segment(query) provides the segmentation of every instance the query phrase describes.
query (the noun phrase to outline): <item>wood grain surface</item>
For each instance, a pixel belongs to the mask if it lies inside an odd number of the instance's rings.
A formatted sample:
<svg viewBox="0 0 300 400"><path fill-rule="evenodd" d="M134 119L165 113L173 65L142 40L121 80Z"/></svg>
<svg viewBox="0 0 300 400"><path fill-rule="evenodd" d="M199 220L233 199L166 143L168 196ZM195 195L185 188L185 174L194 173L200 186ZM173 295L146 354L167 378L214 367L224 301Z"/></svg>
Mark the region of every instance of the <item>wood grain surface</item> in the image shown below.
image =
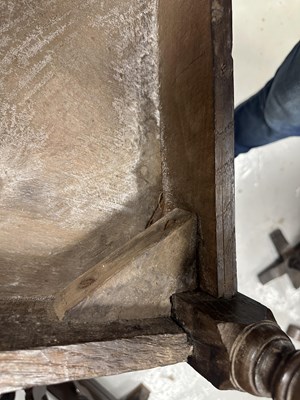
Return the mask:
<svg viewBox="0 0 300 400"><path fill-rule="evenodd" d="M69 283L137 234L152 222L163 195L162 212L181 207L199 215L200 242L198 262L201 288L216 296L230 296L236 289L234 239L232 98L231 9L230 1L208 0L121 1L97 2L91 0L59 1L32 0L12 3L0 0L0 21L4 31L1 40L1 86L0 237L1 296L51 295Z"/></svg>
<svg viewBox="0 0 300 400"><path fill-rule="evenodd" d="M201 237L199 249L200 288L215 296L229 297L236 292L235 240L234 229L233 119L232 63L231 54L231 0L222 1L216 0L161 0L159 7L160 86L162 135L163 180L166 208L179 207L195 213L199 216L199 233Z"/></svg>
<svg viewBox="0 0 300 400"><path fill-rule="evenodd" d="M138 336L132 339L124 339L102 342L94 342L63 347L57 346L32 350L24 350L16 352L0 352L0 393L12 391L17 389L46 384L53 384L70 380L85 379L99 376L110 375L131 371L172 364L185 361L192 350L187 341L186 333L170 334Z"/></svg>
<svg viewBox="0 0 300 400"><path fill-rule="evenodd" d="M103 323L102 319L95 316L89 321L78 318L75 319L70 317L60 321L56 319L51 306L51 299L46 303L45 298L42 302L37 300L34 302L31 300L19 302L14 305L15 314L11 314L6 304L0 303L1 319L1 335L0 352L22 350L59 345L65 346L66 345L113 340L124 338L132 338L139 335L154 335L168 333L176 333L180 332L177 325L169 318L159 318L143 319L127 321L116 321L108 323Z"/></svg>
<svg viewBox="0 0 300 400"><path fill-rule="evenodd" d="M231 44L231 0L114 0L108 1L80 0L23 0L15 2L0 1L0 23L2 31L0 42L0 290L0 392L26 387L111 374L185 361L191 350L184 332L168 318L154 318L170 314L170 294L199 287L215 297L231 297L236 291L235 245L234 241L233 108Z"/></svg>
<svg viewBox="0 0 300 400"><path fill-rule="evenodd" d="M58 317L62 319L66 312L81 302L75 313L82 321L86 314L89 321L94 313L104 321L121 319L146 318L170 315L171 305L169 298L173 293L196 289L196 272L194 263L196 252L196 219L194 215L183 210L175 209L108 257L72 282L64 289L56 295L54 306Z"/></svg>
<svg viewBox="0 0 300 400"><path fill-rule="evenodd" d="M120 0L104 1L82 0L28 0L12 1L0 0L0 206L0 242L1 296L51 295L144 229L155 210L161 191L161 176L158 80L158 54L156 0L144 1Z"/></svg>

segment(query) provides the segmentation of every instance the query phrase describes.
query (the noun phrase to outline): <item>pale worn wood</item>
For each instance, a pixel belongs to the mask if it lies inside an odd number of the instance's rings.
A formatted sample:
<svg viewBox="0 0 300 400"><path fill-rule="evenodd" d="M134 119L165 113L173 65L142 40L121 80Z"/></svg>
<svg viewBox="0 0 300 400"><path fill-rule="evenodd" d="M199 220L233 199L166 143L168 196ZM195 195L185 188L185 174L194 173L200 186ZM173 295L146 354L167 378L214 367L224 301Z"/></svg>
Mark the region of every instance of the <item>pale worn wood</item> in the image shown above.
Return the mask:
<svg viewBox="0 0 300 400"><path fill-rule="evenodd" d="M0 265L3 276L0 285L2 297L51 295L140 232L164 210L180 207L196 213L200 217L201 251L200 279L202 288L217 296L233 294L235 287L232 148L232 99L230 45L230 1L190 0L136 2L115 0L110 2L45 0L9 3L3 0L0 4L0 20L3 27L1 70L1 159L0 163L1 195ZM164 199L161 208L161 167L160 146L163 161Z"/></svg>
<svg viewBox="0 0 300 400"><path fill-rule="evenodd" d="M186 360L190 349L181 330L169 320L159 318L141 321L134 320L138 316L169 315L169 296L173 291L195 289L193 261L197 263L199 279L198 285L215 296L230 297L236 290L234 242L233 193L232 75L230 52L230 2L217 0L154 0L147 1L115 0L101 2L86 0L8 2L0 0L0 20L4 35L1 39L0 82L1 105L0 218L1 323L0 388L7 391L26 386L85 378L160 365ZM54 315L53 294L60 291L55 303L59 317L69 311L61 322ZM162 214L179 207L189 212L175 211L151 226ZM98 263L97 267L76 282L77 277ZM199 222L197 233L194 218L188 212L195 214ZM102 323L127 317L132 320ZM173 225L169 215L176 215Z"/></svg>
<svg viewBox="0 0 300 400"><path fill-rule="evenodd" d="M66 346L58 346L29 350L0 352L0 393L7 392L36 385L54 384L71 380L86 379L98 376L111 375L131 371L172 364L185 361L190 353L191 347L187 342L186 333L171 334L138 336L132 339L124 339L94 343L96 342Z"/></svg>
<svg viewBox="0 0 300 400"><path fill-rule="evenodd" d="M82 0L38 0L12 1L0 0L0 206L0 267L1 273L0 292L2 297L38 295L51 295L140 232L144 230L156 207L161 191L161 171L159 125L158 66L158 47L156 37L156 0L145 1L119 0L104 1Z"/></svg>
<svg viewBox="0 0 300 400"><path fill-rule="evenodd" d="M170 314L171 305L169 299L173 293L183 291L196 289L196 278L194 261L196 248L196 219L194 215L183 210L175 209L101 262L79 277L56 295L54 306L58 317L62 319L66 312L79 303L84 301L78 308L76 315L82 319L86 314L90 320L94 313L104 321L108 320L157 317Z"/></svg>
<svg viewBox="0 0 300 400"><path fill-rule="evenodd" d="M162 132L163 182L166 208L180 207L196 213L199 217L199 232L201 236L199 252L200 285L202 289L215 296L230 296L236 292L236 277L234 221L233 126L233 105L231 43L231 7L230 0L223 1L215 0L160 0L159 9L160 85Z"/></svg>

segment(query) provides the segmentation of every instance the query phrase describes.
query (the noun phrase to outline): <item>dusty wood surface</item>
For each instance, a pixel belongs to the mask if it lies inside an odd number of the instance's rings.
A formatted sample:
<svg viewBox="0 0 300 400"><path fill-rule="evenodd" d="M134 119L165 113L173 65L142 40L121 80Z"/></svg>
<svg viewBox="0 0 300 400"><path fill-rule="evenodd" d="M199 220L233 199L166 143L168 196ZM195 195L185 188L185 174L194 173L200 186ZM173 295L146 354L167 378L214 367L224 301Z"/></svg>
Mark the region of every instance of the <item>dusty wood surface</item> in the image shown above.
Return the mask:
<svg viewBox="0 0 300 400"><path fill-rule="evenodd" d="M183 210L175 209L94 267L68 285L64 290L57 294L55 301L55 311L59 318L63 318L66 312L82 301L77 310L73 310L73 318L77 315L80 320L92 320L94 315L104 321L121 319L146 318L170 315L171 306L170 297L173 293L196 289L196 274L194 262L196 253L196 219L194 215Z"/></svg>
<svg viewBox="0 0 300 400"><path fill-rule="evenodd" d="M165 198L167 208L178 207L194 212L199 216L201 240L199 252L200 270L200 284L203 290L217 296L231 296L236 289L234 218L233 131L233 102L231 46L231 0L161 0L159 7L160 82L163 164L163 182Z"/></svg>
<svg viewBox="0 0 300 400"><path fill-rule="evenodd" d="M88 320L88 318L81 320L81 316L73 318L69 317L60 322L53 312L52 299L45 299L27 300L23 299L15 302L8 307L7 302L0 302L0 310L1 314L0 325L1 332L0 351L16 350L57 345L65 345L82 343L94 341L110 340L127 337L130 338L139 334L160 334L177 329L169 318L163 318L145 319L126 321L115 321L111 323L103 323L102 318L96 314Z"/></svg>
<svg viewBox="0 0 300 400"><path fill-rule="evenodd" d="M111 375L131 371L172 364L185 361L190 353L191 347L187 342L186 333L170 334L138 336L132 339L124 339L102 342L94 342L76 345L51 347L32 350L26 350L15 352L0 352L0 393L14 390L35 385L53 384L70 380L85 379L98 376Z"/></svg>
<svg viewBox="0 0 300 400"><path fill-rule="evenodd" d="M91 0L59 1L33 0L10 3L0 0L0 21L2 26L0 88L1 101L0 221L0 266L3 278L0 283L1 297L51 295L64 287L161 216L161 212L178 207L194 212L200 217L201 246L199 250L200 282L203 289L217 296L228 296L235 291L235 271L233 201L232 69L231 60L230 1L206 0L121 1L97 2ZM164 196L162 201L162 174Z"/></svg>
<svg viewBox="0 0 300 400"><path fill-rule="evenodd" d="M21 387L123 372L186 360L190 349L186 342L186 336L168 320L119 322L103 325L105 318L132 318L143 313L151 315L155 303L155 313L168 312L170 288L191 284L178 279L177 271L192 274L191 260L195 250L195 220L189 217L176 229L167 223L161 233L153 223L165 212L179 207L199 216L198 233L201 237L197 262L200 284L204 290L216 296L230 296L235 290L234 224L233 217L233 160L230 12L230 0L165 0L135 1L53 0L8 2L0 0L1 43L0 86L1 104L0 217L1 318L0 389L9 391ZM135 275L122 274L124 264L112 262L101 279L99 272L100 261L146 229L147 242L139 248L139 241L126 251L139 250L130 267ZM67 300L63 291L56 303L59 316L86 297L92 302L81 303L61 321L54 317L53 295L75 280L75 286ZM128 294L122 305L117 297L120 314L109 314L107 304L115 295L117 279L121 279L118 291ZM77 277L97 264L95 281L76 282ZM160 286L153 293L133 290L142 277L152 290L156 281ZM140 258L143 250L154 257L148 275L144 274L145 258ZM170 266L176 257L175 276L163 270L152 280L159 267ZM177 243L181 244L175 251L171 243ZM142 296L144 301L133 311ZM156 235L153 241L148 229ZM129 257L123 252L116 257Z"/></svg>
<svg viewBox="0 0 300 400"><path fill-rule="evenodd" d="M83 0L28 0L12 1L0 0L0 194L0 240L1 296L51 295L145 228L155 209L161 192L161 172L159 126L156 0L144 1L120 0L105 1Z"/></svg>

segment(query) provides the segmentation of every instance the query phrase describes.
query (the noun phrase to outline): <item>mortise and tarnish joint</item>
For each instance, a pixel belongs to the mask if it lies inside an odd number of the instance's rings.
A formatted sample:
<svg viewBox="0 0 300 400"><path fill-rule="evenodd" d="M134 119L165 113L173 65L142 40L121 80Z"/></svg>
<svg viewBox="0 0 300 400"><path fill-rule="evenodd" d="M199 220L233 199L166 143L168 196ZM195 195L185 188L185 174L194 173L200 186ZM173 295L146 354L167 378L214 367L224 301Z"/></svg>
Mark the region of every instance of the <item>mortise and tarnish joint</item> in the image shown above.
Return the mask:
<svg viewBox="0 0 300 400"><path fill-rule="evenodd" d="M228 390L241 390L257 396L272 397L277 400L299 400L300 386L300 351L296 351L288 336L278 326L271 311L266 307L247 297L238 293L231 299L216 299L204 293L180 293L172 296L173 316L189 335L194 347L193 355L189 359L189 364L219 389Z"/></svg>

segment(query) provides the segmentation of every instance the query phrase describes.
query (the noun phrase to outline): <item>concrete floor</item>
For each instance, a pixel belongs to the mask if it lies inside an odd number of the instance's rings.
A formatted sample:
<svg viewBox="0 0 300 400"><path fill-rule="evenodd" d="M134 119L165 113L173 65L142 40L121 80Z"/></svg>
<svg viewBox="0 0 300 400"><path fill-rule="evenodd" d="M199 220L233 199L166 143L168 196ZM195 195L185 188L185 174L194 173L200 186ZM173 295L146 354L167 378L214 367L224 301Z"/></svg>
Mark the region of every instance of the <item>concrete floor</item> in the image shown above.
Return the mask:
<svg viewBox="0 0 300 400"><path fill-rule="evenodd" d="M260 285L256 277L257 273L276 258L276 252L267 235L277 227L282 229L289 241L294 244L300 240L300 206L299 202L300 192L300 138L292 138L258 149L252 150L248 154L239 156L236 160L236 225L239 290L271 307L284 330L290 322L300 323L300 291L293 289L287 278L283 277L265 286ZM236 105L261 88L274 73L281 62L300 37L299 15L300 11L300 0L233 0L234 24L234 46L233 53L235 69L235 96ZM108 387L117 396L123 395L142 381L151 391L150 400L246 400L255 399L251 395L235 392L219 392L186 364L175 365L143 372L126 374L116 377L101 378L101 383Z"/></svg>

